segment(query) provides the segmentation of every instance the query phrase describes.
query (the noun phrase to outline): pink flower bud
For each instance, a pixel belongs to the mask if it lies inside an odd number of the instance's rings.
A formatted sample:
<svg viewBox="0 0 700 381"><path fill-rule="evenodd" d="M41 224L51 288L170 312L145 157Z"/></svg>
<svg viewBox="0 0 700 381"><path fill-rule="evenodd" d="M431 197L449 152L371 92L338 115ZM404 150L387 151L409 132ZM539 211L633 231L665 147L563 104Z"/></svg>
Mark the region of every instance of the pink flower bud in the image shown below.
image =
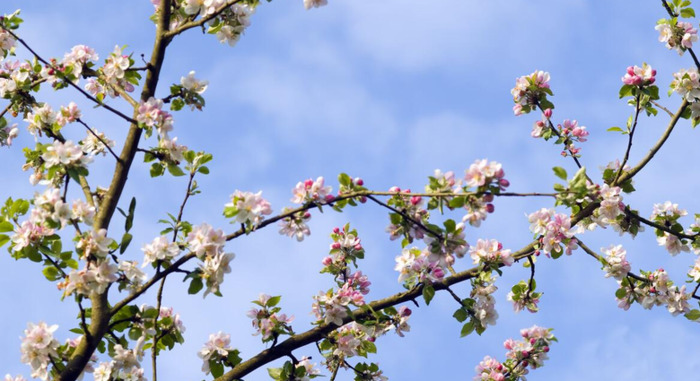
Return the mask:
<svg viewBox="0 0 700 381"><path fill-rule="evenodd" d="M325 266L330 266L332 263L333 262L332 257L329 256L324 258L323 257L322 264Z"/></svg>
<svg viewBox="0 0 700 381"><path fill-rule="evenodd" d="M501 178L504 176L504 172L502 168L497 171L496 170L495 177L496 177L500 179Z"/></svg>
<svg viewBox="0 0 700 381"><path fill-rule="evenodd" d="M549 352L550 348L547 346L546 345L543 349L543 350L545 353Z"/></svg>
<svg viewBox="0 0 700 381"><path fill-rule="evenodd" d="M304 183L305 188L311 188L313 185L313 180L311 179L307 179Z"/></svg>
<svg viewBox="0 0 700 381"><path fill-rule="evenodd" d="M527 351L522 351L521 354L523 357L524 358L530 357L528 356L531 354Z"/></svg>
<svg viewBox="0 0 700 381"><path fill-rule="evenodd" d="M505 188L509 187L510 183L509 182L507 179L501 178L499 181L499 185L504 188Z"/></svg>
<svg viewBox="0 0 700 381"><path fill-rule="evenodd" d="M412 196L410 200L410 201L412 205L416 205L421 201L421 197L419 196Z"/></svg>
<svg viewBox="0 0 700 381"><path fill-rule="evenodd" d="M357 177L359 178L355 178L354 183L359 186L363 186L364 184L364 182L361 178Z"/></svg>
<svg viewBox="0 0 700 381"><path fill-rule="evenodd" d="M361 196L360 199L360 203L366 203L367 200L366 196Z"/></svg>
<svg viewBox="0 0 700 381"><path fill-rule="evenodd" d="M483 199L484 202L489 203L493 201L494 199L494 195L489 193L490 194L485 194L482 199Z"/></svg>
<svg viewBox="0 0 700 381"><path fill-rule="evenodd" d="M376 340L376 338L374 337L369 337L367 340L370 342L375 342Z"/></svg>
<svg viewBox="0 0 700 381"><path fill-rule="evenodd" d="M338 227L334 227L336 228L333 228L333 233L338 234L340 233L340 229Z"/></svg>
<svg viewBox="0 0 700 381"><path fill-rule="evenodd" d="M438 278L443 278L444 276L444 272L441 267L435 267L432 272L435 277Z"/></svg>
<svg viewBox="0 0 700 381"><path fill-rule="evenodd" d="M544 116L548 119L550 119L552 115L552 109L548 108L549 109L544 110Z"/></svg>
<svg viewBox="0 0 700 381"><path fill-rule="evenodd" d="M402 192L401 191L401 190L398 186L394 186L389 189L389 192L396 193Z"/></svg>
<svg viewBox="0 0 700 381"><path fill-rule="evenodd" d="M335 242L331 245L331 249L333 250L337 250L341 248L341 247L340 243L336 242Z"/></svg>
<svg viewBox="0 0 700 381"><path fill-rule="evenodd" d="M307 219L311 217L310 211L309 213L308 211L304 213L303 217Z"/></svg>
<svg viewBox="0 0 700 381"><path fill-rule="evenodd" d="M332 202L335 198L335 196L328 194L327 196L326 194L325 201L328 202Z"/></svg>
<svg viewBox="0 0 700 381"><path fill-rule="evenodd" d="M489 213L493 213L495 209L494 205L489 203L489 204L486 205L486 211Z"/></svg>
<svg viewBox="0 0 700 381"><path fill-rule="evenodd" d="M354 249L358 251L362 250L363 248L361 244L358 244L354 246Z"/></svg>

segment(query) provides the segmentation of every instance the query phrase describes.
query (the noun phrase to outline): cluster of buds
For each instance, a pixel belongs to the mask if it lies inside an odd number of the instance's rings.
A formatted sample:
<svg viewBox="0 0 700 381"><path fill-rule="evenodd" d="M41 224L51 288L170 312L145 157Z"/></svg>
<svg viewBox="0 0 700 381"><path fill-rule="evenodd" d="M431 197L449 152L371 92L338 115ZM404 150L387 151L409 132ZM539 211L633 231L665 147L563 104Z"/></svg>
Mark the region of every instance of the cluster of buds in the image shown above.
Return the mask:
<svg viewBox="0 0 700 381"><path fill-rule="evenodd" d="M667 49L674 49L681 55L687 50L691 48L694 42L698 41L698 30L693 27L691 23L682 21L677 21L675 19L661 19L655 28L659 33L659 41L666 44Z"/></svg>
<svg viewBox="0 0 700 381"><path fill-rule="evenodd" d="M544 108L554 108L547 99L547 95L553 95L549 85L550 76L548 72L536 71L529 75L517 78L515 87L511 91L515 105L513 108L514 114L517 116L528 113L536 109L538 106Z"/></svg>
<svg viewBox="0 0 700 381"><path fill-rule="evenodd" d="M508 351L506 355L507 360L502 363L487 355L482 362L476 367L476 375L472 380L479 381L499 381L524 379L524 376L529 373L529 368L534 369L543 366L544 360L548 359L549 345L557 340L551 333L551 329L543 328L536 326L530 328L521 330L522 340L516 341L510 338L504 342L504 346Z"/></svg>
<svg viewBox="0 0 700 381"><path fill-rule="evenodd" d="M288 316L280 312L281 308L277 306L281 298L280 296L272 296L265 294L260 294L259 299L252 302L262 308L253 308L246 315L252 319L253 328L257 331L254 335L262 334L262 341L265 342L276 340L282 334L290 335L294 334L290 324L294 320L294 316Z"/></svg>

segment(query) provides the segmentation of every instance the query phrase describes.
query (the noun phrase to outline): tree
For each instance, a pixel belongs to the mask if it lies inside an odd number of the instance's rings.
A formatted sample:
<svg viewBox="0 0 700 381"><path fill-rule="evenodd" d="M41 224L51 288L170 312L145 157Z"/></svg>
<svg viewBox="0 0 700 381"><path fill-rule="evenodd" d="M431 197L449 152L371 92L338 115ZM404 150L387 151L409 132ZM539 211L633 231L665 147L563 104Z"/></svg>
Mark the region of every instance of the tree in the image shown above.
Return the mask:
<svg viewBox="0 0 700 381"><path fill-rule="evenodd" d="M678 121L689 117L694 124L693 105L696 73L691 70L678 75L673 87L685 97L683 102L674 97L669 101L681 105L669 112L673 115L667 127L663 108L657 104L658 89L655 89L655 73L646 65L631 66L619 95L625 100L630 100L633 112L629 125L611 131L609 136L622 131L623 151L617 157L629 163L632 170L607 170L602 180L600 174L590 168L586 172L578 169L580 161L585 164L589 147L584 130L562 108L558 102L556 111L550 116L546 110L555 105L546 103L556 100L549 93L548 76L542 71L520 78L512 95L521 107L515 111L545 115L532 134L564 144L565 159L548 165L560 179L556 195L548 189L553 177L546 178L541 185L533 188L544 195L545 199L528 199L531 204L525 209L533 222L533 232L529 233L523 228L520 240L543 237L543 241L536 240L519 246L506 244L501 248L497 242L478 239L498 237L501 242L502 229L494 229L493 234L480 235L471 225L478 225L495 202L500 210L484 222L484 232L488 223L509 207L507 197L517 195L509 192L508 182L499 165L492 161L478 161L470 166L475 157L464 158L461 152L459 160L466 163L467 173L461 183L468 188L466 193L454 194L450 174L434 175L426 195L394 189L387 192L365 190L365 182L351 176L340 176L333 185L334 193L326 189L328 178L325 184L315 177L297 184L294 196L301 211L286 215L277 205L282 205L288 196L276 198L283 201L276 203L274 213L259 194L239 192L218 204L230 203L222 209L227 221L219 220L213 229L202 223L211 220L221 209L212 210L211 203L194 204L203 198L196 193L201 189L206 196L219 183L209 182L207 187L207 168L217 161L207 162L211 157L198 153L198 149L208 149L204 145L193 150L180 149L178 143L192 140L164 139L186 131L183 126L196 125L197 120L187 114L187 105L194 109L201 108L207 95L208 106L218 104L211 92L201 94L206 85L194 75L186 75L190 68L171 69L166 76L161 65L168 56L164 54L169 36L174 38L170 49L176 49L178 39L184 39L191 50L191 44L200 44L203 36L186 40L191 33L177 33L189 26L198 27L197 14L218 15L217 10L184 6L174 13L185 20L192 14L190 24L175 26L157 40L153 55L139 59L139 53L125 56L126 52L147 52L146 48L106 48L99 55L108 56L106 64L91 57L94 52L86 48L77 48L63 58L60 52L57 60L33 63L28 68L5 67L3 96L11 101L6 112L8 124L4 139L15 140L14 120L8 116L14 111L19 127L27 127L38 136L41 146L36 146L28 133L20 132L11 150L16 150L18 145L29 147L26 155L33 180L61 185L58 191L43 191L43 185L23 193L21 202L14 194L12 201L5 205L3 227L6 244L11 247L11 255L23 261L11 264L19 267L22 263L36 273L40 267L46 278L60 285L61 291L50 296L65 298L62 309L73 300L79 301L79 306L65 312L78 319L70 321L78 330L88 327L93 337L103 338L106 349L114 357L118 344L124 348L144 348L155 340L149 332L149 324L160 324L155 333L158 343L169 346L182 340L175 316L165 309L159 317L157 312L161 304L156 282L168 276L167 290L173 290L172 294L165 294L162 303L169 306L188 290L200 294L218 294L219 288L231 284L234 276L221 283L217 270L223 273L231 259L229 250L234 250L239 256L231 263L231 271L238 271L236 265L261 272L261 278L268 279L273 273L259 270L263 263L246 262L246 251L263 255L262 250L253 250L253 247L227 248L246 239L260 245L262 242L254 240L269 231L276 222L275 213L297 218L286 229L302 226L301 223L308 223L316 234L313 237L329 234L333 226L339 226L337 231L333 231L330 257L323 265L329 274L312 287L317 291L333 286L332 278L339 282L334 289L337 290L349 282L339 259L341 251L349 262L344 262L354 273L355 258L361 270L365 269L365 263L377 257L368 249L367 258L362 259L368 241L374 239L370 229L364 228L363 217L343 205L346 201L367 205L357 209L371 209L374 203L381 209L390 209L392 235L398 238L391 247L393 253L383 263L393 266L395 257L401 253L400 263L418 262L425 278L411 278L412 273L404 267L408 290L399 296L383 298L398 290L362 297L366 284L362 276L353 276L352 289L345 288L353 302L337 302L333 293L316 297L322 323L318 327L304 334L299 322L290 322L279 315L270 332L265 319L280 305L285 309L281 312L292 313L286 301L295 296L280 286L275 286L283 298L261 297L258 312L253 315L261 336L270 348L256 365L262 366L274 357L289 356L270 366L280 370L272 371L273 377L286 378L283 372L305 361L299 356L318 352L312 346L288 354L287 349L296 348L297 343L319 342L320 352L329 353L337 350L333 345L350 340L351 344L357 344L348 333L363 337L360 352L373 352L375 346L360 333L346 330L336 331L336 323L345 323L351 319L344 306L348 304L358 309L351 316L376 330L393 325L401 333L409 313L399 306L407 306L414 311L409 322L415 326L417 315L430 313L431 310L420 309L420 314L409 304L397 304L414 299L422 304L431 300L450 310L446 315L453 315L461 324L453 323L451 327L455 336L473 331L479 333L492 322L491 300L487 295L491 281L486 274L491 273L494 276L501 266L519 259L517 267L510 266L496 285L507 291L513 283L513 299L522 301L519 307L535 309L538 293L549 288L540 286L534 289L535 251L557 258L565 248L556 249L558 243L574 248L578 257L583 257L585 252L603 257L607 272L613 278L620 278L619 298L631 296L627 291L630 283L638 286L637 300L648 307L658 302L669 305L672 313L685 313L691 321L698 318L696 310L675 299L680 296L687 298L692 294L660 282L666 272L634 272L635 275L623 276L628 271L622 249L607 246L618 239L607 236L601 245L583 245L590 233L585 235L566 225L570 217L575 222L618 226L629 233L636 233L636 226L646 226L649 231L656 231L661 242L673 252L693 248L694 231L681 216L683 213L671 203L660 203L652 218L645 218L633 209L646 210L627 200L644 191L644 187L635 184L641 191L629 195L632 176L639 180L637 169L646 169L654 155L644 155L645 148L631 151L631 156L626 160L634 136L635 147L645 145L639 141L638 125L641 123L664 124L663 139L645 146L653 147L652 154L657 153ZM55 350L73 358L62 365L58 355L51 352L52 363L43 357L33 365L39 376L44 363L51 371L54 367L64 374L59 379L74 379L82 369L98 340L82 340L73 343L78 347L72 350L68 344ZM682 22L673 19L656 27L666 40L663 42L689 56L697 32ZM247 25L248 16L241 7L231 8L228 2L223 8L232 13L206 28L228 44L237 42L241 26ZM46 315L31 320L33 324L23 336L45 338L45 341L26 341L28 346L41 349L54 346L49 334L62 339L69 338L68 330L71 323L61 324L60 331L52 331L55 320ZM50 57L23 35L32 29L16 28L17 18L8 15L3 21L6 32L3 35L4 49L17 39L17 53L27 55L31 61L33 53L42 58ZM229 372L232 365L238 361L238 353L232 350L220 358L214 352L203 351L202 356L211 360L204 363L212 373ZM230 156L232 163L212 167L212 177L247 170L252 164L246 155ZM284 267L289 272L304 271L293 278L298 283L320 268L318 256L303 265L285 264ZM286 95L281 92L259 94L249 87L246 96L263 98L258 107L284 107L277 101ZM126 182L126 171L133 178L149 172L156 177L157 188L149 192L142 188L153 182L140 182L130 189ZM368 143L347 133L335 137L345 139L347 147L335 146L347 150L350 159L362 150L359 146ZM470 253L481 269L488 268L489 271L467 270L470 264L469 257L456 260L454 267L445 251L453 252L453 257L468 254L462 240L465 239L472 245ZM249 157L253 150L245 145L265 144L260 138L241 144L236 133L229 135L233 149L245 152ZM693 16L688 4L667 4L667 12L685 17ZM143 260L139 246L145 245L146 258L153 264L145 279L138 270ZM237 324L231 327L203 327L205 330L235 332L234 338L247 335ZM554 262L540 255L537 267L539 275L543 266L561 266L561 260ZM217 228L224 228L226 238L232 241L224 252ZM121 363L113 365L131 371L132 360L125 360L127 353L121 353ZM112 128L104 137L98 133L106 131L108 123L121 126L132 124L128 134L121 128ZM369 300L380 299L382 302L371 304L376 315L366 310L360 298ZM245 109L234 109L235 122L246 121ZM520 351L517 365L533 359L533 354ZM234 295L242 289L233 287L218 303L227 298L240 302ZM358 362L374 360L346 358L349 365L363 371ZM211 302L213 295L206 296L205 303L190 297L187 302L200 306ZM79 118L76 109L66 104L70 100L82 100ZM68 210L66 202L83 197L84 203ZM221 346L237 346L235 341L226 345L224 333L214 337ZM169 24L158 19L168 13L161 11L155 21L163 32ZM48 105L67 105L59 114L49 112ZM226 196L239 187L235 180L226 184ZM536 340L531 345L544 353L546 340ZM467 207L472 209L464 227L458 225ZM99 148L113 138L117 143L112 151ZM473 280L480 283L480 292L473 295L469 286ZM326 137L318 131L298 132L305 140L317 134ZM305 230L284 230L295 237L305 238ZM188 188L182 195L171 195L178 192L163 192L163 189ZM682 270L671 273L676 283L682 284ZM363 242L360 247L352 237L356 227ZM148 221L165 220L164 226L148 227ZM244 360L255 358L250 349L239 355ZM158 198L168 198L161 209L153 207ZM239 66L234 69L241 78L250 72ZM307 221L304 213L312 213L314 221L321 220L321 223L313 224ZM508 180L518 172L504 165ZM290 341L284 341L292 326L297 334ZM556 212L539 209L543 207L551 207L556 202L560 207ZM146 296L129 293L136 289L137 293L153 285ZM392 159L402 160L407 154L397 150ZM345 207L346 214L338 216L330 210ZM421 254L425 245L431 245L433 255ZM40 215L29 218L29 210L45 210ZM186 277L184 290L173 279ZM156 238L158 231L165 229L168 239ZM265 88L264 77L250 83ZM96 188L97 184L108 184L115 179L104 192ZM350 163L343 163L351 168L354 176L361 170ZM88 204L93 201L97 209L92 217ZM352 221L351 227L344 229L347 213ZM429 220L419 206L430 209L431 217ZM91 155L97 156L91 165L83 159ZM331 369L338 365L338 358L331 356ZM174 132L169 131L173 116L177 120ZM175 83L168 93L163 81ZM470 363L466 372L470 376L476 363ZM38 217L42 224L26 225L25 221L36 221ZM514 332L498 332L501 340ZM323 246L330 243L327 239L313 241ZM243 373L226 373L230 378L241 377ZM381 307L396 304L395 310L382 310ZM645 114L655 114L661 109L661 115L647 119ZM551 154L551 147L542 146L538 149ZM502 353L487 352L503 361ZM109 266L115 266L118 259L121 269L117 272ZM309 93L304 95L313 96L314 87L305 87ZM141 303L149 303L157 308L142 308ZM338 377L352 377L352 369ZM130 82L138 88L129 95ZM531 268L516 270L522 262ZM233 372L249 369L240 364ZM272 76L277 68L262 71ZM391 338L378 338L379 351L382 351L381 341ZM294 116L293 109L279 115ZM324 253L325 249L313 248L313 253ZM304 312L293 311L299 321ZM597 128L594 131L601 137L604 128ZM419 189L425 185L418 182L411 188ZM111 310L114 316L107 318L104 311ZM41 82L42 93L33 92ZM139 265L130 265L129 260L139 260ZM619 208L621 201L632 209ZM162 78L161 88L155 89L159 78ZM133 168L126 170L136 154ZM149 337L146 342L139 343L139 337ZM108 289L111 294L108 302L104 294ZM469 342L476 335L471 334L463 342ZM371 218L377 218L377 210L373 209ZM587 178L600 189L589 186ZM294 134L281 132L286 139ZM266 190L266 187L257 184L251 186ZM190 135L200 135L204 127ZM404 248L398 243L406 239L406 247ZM319 354L311 362L321 362ZM79 238L73 243L76 228ZM45 326L37 322L45 320L49 323ZM62 90L53 94L51 87ZM55 95L65 96L54 102ZM91 196L81 197L81 190ZM151 135L150 140L138 135ZM6 57L6 61L14 61L12 56ZM371 189L387 189L387 187L371 187ZM106 234L99 229L109 227ZM688 267L687 259L680 267ZM134 109L133 113L118 110ZM662 190L669 195L673 189ZM109 360L103 355L99 362ZM620 186L623 192L619 192L614 186ZM191 325L187 325L190 333L194 329ZM323 339L324 335L331 335L331 339ZM110 92L118 98L110 99ZM177 114L173 110L185 108ZM278 294L263 289L255 290ZM68 189L67 198L62 190ZM299 179L293 177L292 185ZM149 230L147 235L139 230ZM673 236L686 241L676 241ZM411 252L413 245L419 249ZM242 300L253 299L247 295ZM77 79L79 86L72 86ZM35 190L40 196L32 196ZM584 220L593 216L596 220ZM158 355L166 356L166 350ZM192 180L199 181L201 188ZM98 105L94 111L89 108Z"/></svg>

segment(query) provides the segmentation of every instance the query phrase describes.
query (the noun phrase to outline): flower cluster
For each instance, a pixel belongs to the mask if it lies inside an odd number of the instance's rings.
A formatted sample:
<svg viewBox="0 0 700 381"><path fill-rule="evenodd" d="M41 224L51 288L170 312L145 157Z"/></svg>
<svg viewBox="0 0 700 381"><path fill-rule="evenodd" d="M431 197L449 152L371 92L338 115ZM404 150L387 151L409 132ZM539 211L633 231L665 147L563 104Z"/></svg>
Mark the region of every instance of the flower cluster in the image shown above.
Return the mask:
<svg viewBox="0 0 700 381"><path fill-rule="evenodd" d="M316 8L327 5L327 0L304 0L304 6L306 10L308 10L312 8Z"/></svg>
<svg viewBox="0 0 700 381"><path fill-rule="evenodd" d="M476 244L470 248L469 253L475 265L483 264L487 266L490 265L497 265L501 263L509 267L515 261L510 250L504 250L502 244L495 239L489 240L485 240L479 239Z"/></svg>
<svg viewBox="0 0 700 381"><path fill-rule="evenodd" d="M395 209L400 210L413 221L408 220L399 213L390 213L390 220L391 224L385 229L390 235L390 239L394 240L400 237L404 237L405 241L409 243L416 239L423 239L426 233L424 229L413 222L427 223L429 217L429 213L424 207L424 201L422 197L410 195L410 189L401 190L398 186L389 188L389 192L396 194L388 200L388 205L393 206Z"/></svg>
<svg viewBox="0 0 700 381"><path fill-rule="evenodd" d="M511 301L515 312L518 312L524 309L526 309L532 313L539 311L538 305L542 293L536 291L535 293L536 285L534 278L529 281L520 281L517 285L513 286L507 296L507 300Z"/></svg>
<svg viewBox="0 0 700 381"><path fill-rule="evenodd" d="M515 87L510 91L516 104L513 108L514 113L517 117L522 114L526 114L540 106L544 109L553 107L546 98L547 95L553 95L549 85L550 76L548 72L536 71L529 75L517 78Z"/></svg>
<svg viewBox="0 0 700 381"><path fill-rule="evenodd" d="M618 218L624 214L625 205L622 201L621 191L621 187L611 187L607 184L605 184L599 189L600 207L596 209L590 219L599 226L604 228L612 224L615 228L618 224Z"/></svg>
<svg viewBox="0 0 700 381"><path fill-rule="evenodd" d="M469 246L465 239L465 227L464 223L455 224L450 219L451 223L446 223L445 239L438 239L430 235L425 235L424 240L430 252L429 260L436 262L443 268L448 268L454 263L455 257L462 258L467 253Z"/></svg>
<svg viewBox="0 0 700 381"><path fill-rule="evenodd" d="M631 269L630 265L626 259L626 250L620 245L615 246L611 245L607 249L602 247L601 251L606 255L603 270L606 272L605 277L612 277L618 280L621 280L627 276Z"/></svg>
<svg viewBox="0 0 700 381"><path fill-rule="evenodd" d="M365 275L364 277L359 271L357 274L351 275L345 283L335 292L331 289L324 293L322 292L312 298L315 300L312 306L312 311L318 320L317 323L322 322L326 324L333 323L339 326L343 325L343 319L349 316L350 309L348 305L353 305L359 307L365 304L364 295L369 292L368 287L370 283Z"/></svg>
<svg viewBox="0 0 700 381"><path fill-rule="evenodd" d="M79 295L90 296L94 294L100 294L104 292L110 284L118 280L117 272L119 268L107 258L97 262L91 261L87 263L86 267L80 270L72 270L64 280L58 283L58 289L63 290L63 298L74 293Z"/></svg>
<svg viewBox="0 0 700 381"><path fill-rule="evenodd" d="M144 371L141 367L140 363L143 357L143 346L145 342L142 337L137 342L134 348L130 350L125 348L119 343L114 346L113 352L109 352L113 360L109 362L103 362L95 369L93 374L96 381L124 380L135 381L146 381Z"/></svg>
<svg viewBox="0 0 700 381"><path fill-rule="evenodd" d="M303 182L298 182L296 186L292 190L293 196L291 200L293 203L302 204L310 202L321 203L332 201L335 197L331 194L332 188L331 186L324 186L324 177L318 177L316 180L308 179Z"/></svg>
<svg viewBox="0 0 700 381"><path fill-rule="evenodd" d="M286 314L280 314L281 307L276 307L280 300L280 296L272 297L266 294L260 294L259 299L252 302L262 308L259 309L253 308L246 315L252 319L252 323L253 327L256 331L255 335L261 334L263 342L275 340L282 334L293 335L294 333L291 327L290 323L294 320L294 316L287 317Z"/></svg>
<svg viewBox="0 0 700 381"><path fill-rule="evenodd" d="M293 237L299 242L303 241L304 237L310 235L310 229L306 223L311 219L311 214L307 211L300 211L281 220L279 223L280 228L279 233L286 236ZM284 214L289 212L289 208L284 208L282 212Z"/></svg>
<svg viewBox="0 0 700 381"><path fill-rule="evenodd" d="M52 145L46 147L45 153L41 156L48 169L55 166L76 167L81 167L85 168L91 160L90 156L85 155L80 145L76 145L70 140L63 142L55 140Z"/></svg>
<svg viewBox="0 0 700 381"><path fill-rule="evenodd" d="M237 43L247 27L251 25L250 18L255 10L254 6L246 4L236 3L227 8L216 17L208 22L209 28L206 33L214 34L220 43L225 43L232 47ZM225 1L222 0L215 0L208 3L220 3L217 8ZM194 0L185 0L191 2Z"/></svg>
<svg viewBox="0 0 700 381"><path fill-rule="evenodd" d="M395 270L400 272L398 281L403 283L404 287L409 289L420 283L428 283L438 281L443 278L445 274L442 268L437 261L430 261L431 253L427 250L421 250L415 247L410 248L404 248L401 255L396 257L396 263Z"/></svg>
<svg viewBox="0 0 700 381"><path fill-rule="evenodd" d="M177 256L179 255L180 249L178 244L169 240L166 236L162 236L157 237L149 244L144 245L141 250L144 252L144 259L143 268L149 264L161 261L168 263Z"/></svg>
<svg viewBox="0 0 700 381"><path fill-rule="evenodd" d="M21 362L29 364L32 370L31 377L45 380L49 380L49 373L48 368L53 358L59 359L57 351L60 343L52 336L58 327L58 325L47 326L47 324L43 322L36 324L29 322L25 331L24 330L25 337L22 338L21 349Z"/></svg>
<svg viewBox="0 0 700 381"><path fill-rule="evenodd" d="M477 189L477 191L484 191L489 190L495 193L504 190L510 185L509 181L504 178L504 172L502 168L502 164L494 161L489 162L486 158L480 160L476 160L466 171L464 180L467 187L473 187Z"/></svg>
<svg viewBox="0 0 700 381"><path fill-rule="evenodd" d="M219 331L218 333L209 335L209 339L198 353L198 355L203 361L202 371L206 374L209 374L211 370L209 366L213 363L217 363L228 357L230 352L235 351L229 347L230 343L230 335Z"/></svg>
<svg viewBox="0 0 700 381"><path fill-rule="evenodd" d="M525 375L529 373L529 368L535 369L543 366L544 360L548 359L549 346L553 342L558 340L551 334L551 329L542 328L537 326L534 326L528 329L524 329L520 332L523 339L519 341L509 339L504 342L504 346L508 351L506 355L507 360L502 363L487 355L476 368L476 375L472 380L479 381L495 381L516 380L525 379Z"/></svg>
<svg viewBox="0 0 700 381"><path fill-rule="evenodd" d="M236 190L231 196L231 202L225 205L224 216L228 218L235 218L234 222L245 224L248 229L253 229L259 225L264 218L264 215L270 215L272 210L269 202L262 198L262 191L255 193Z"/></svg>
<svg viewBox="0 0 700 381"><path fill-rule="evenodd" d="M555 259L565 252L568 256L577 248L577 240L573 237L577 229L572 229L570 217L564 214L558 214L552 209L543 208L538 211L531 213L528 217L530 224L530 231L534 233L539 239L540 243L539 250L543 252L547 255L552 255Z"/></svg>
<svg viewBox="0 0 700 381"><path fill-rule="evenodd" d="M693 27L691 23L682 21L676 21L674 25L675 19L661 19L655 28L659 33L659 41L666 44L667 49L674 49L681 55L688 49L692 48L694 42L698 41L698 30Z"/></svg>
<svg viewBox="0 0 700 381"><path fill-rule="evenodd" d="M678 219L688 214L685 209L679 209L677 204L675 204L670 201L667 201L661 204L654 204L653 211L650 219L659 224L668 227L673 231L682 232L683 230L682 226L678 223ZM687 252L689 248L685 240L680 239L676 235L663 231L657 229L656 233L657 237L657 241L660 246L664 246L669 253L674 256L682 251Z"/></svg>
<svg viewBox="0 0 700 381"><path fill-rule="evenodd" d="M88 132L85 138L80 141L83 150L87 155L95 156L99 154L106 155L107 147L114 147L115 145L114 140L109 139L105 134L94 129L93 128L92 132Z"/></svg>
<svg viewBox="0 0 700 381"><path fill-rule="evenodd" d="M173 120L172 116L169 112L162 110L163 104L162 100L151 97L146 101L141 101L141 102L138 108L138 114L136 118L137 121L148 129L156 128L159 135L165 140L168 136L168 132L173 131Z"/></svg>
<svg viewBox="0 0 700 381"><path fill-rule="evenodd" d="M628 67L625 75L621 79L624 84L634 86L647 86L652 85L655 81L656 70L649 65L644 62L642 67L636 66L630 66Z"/></svg>
<svg viewBox="0 0 700 381"><path fill-rule="evenodd" d="M223 281L224 274L229 273L231 270L229 265L231 260L236 256L232 253L223 253L226 237L221 229L216 230L204 222L203 224L195 227L192 230L186 237L185 241L191 251L202 261L199 269L201 278L205 281L207 288L204 294L205 297L209 292L219 295L219 286Z"/></svg>
<svg viewBox="0 0 700 381"><path fill-rule="evenodd" d="M340 275L345 279L349 276L348 264L352 263L356 265L356 260L364 258L364 249L362 246L356 230L350 228L348 223L342 229L335 227L331 236L333 242L330 246L329 256L325 257L322 261L324 267L320 273L329 273L334 275L337 280Z"/></svg>
<svg viewBox="0 0 700 381"><path fill-rule="evenodd" d="M479 275L471 280L472 290L470 295L474 302L472 307L472 317L477 329L481 332L489 325L495 325L499 315L495 307L496 300L493 295L497 289L495 282L496 278L489 272L482 272Z"/></svg>
<svg viewBox="0 0 700 381"><path fill-rule="evenodd" d="M664 269L659 269L653 272L640 271L640 275L646 280L637 282L632 286L627 279L620 281L620 288L617 290L616 295L619 307L625 310L629 309L630 305L635 301L641 304L643 308L650 309L655 306L660 306L665 305L667 309L673 316L690 311L689 299L692 297L692 293L686 292L686 286L679 287L675 286Z"/></svg>
<svg viewBox="0 0 700 381"><path fill-rule="evenodd" d="M0 128L0 147L5 146L11 146L13 141L19 134L19 130L16 123L11 125Z"/></svg>
<svg viewBox="0 0 700 381"><path fill-rule="evenodd" d="M76 245L77 252L81 255L82 258L94 257L100 259L105 259L110 250L116 242L112 239L108 237L106 229L100 229L96 231L92 230L83 234Z"/></svg>

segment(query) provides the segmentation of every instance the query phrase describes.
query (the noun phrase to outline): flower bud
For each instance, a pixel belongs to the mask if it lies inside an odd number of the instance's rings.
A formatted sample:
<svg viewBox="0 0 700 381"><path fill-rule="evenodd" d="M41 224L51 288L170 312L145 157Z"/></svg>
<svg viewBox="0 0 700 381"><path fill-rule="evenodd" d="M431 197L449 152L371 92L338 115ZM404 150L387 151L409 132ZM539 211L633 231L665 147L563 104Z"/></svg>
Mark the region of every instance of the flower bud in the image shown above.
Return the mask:
<svg viewBox="0 0 700 381"><path fill-rule="evenodd" d="M359 186L363 186L364 184L364 182L361 178L357 177L359 178L355 178L354 183Z"/></svg>

